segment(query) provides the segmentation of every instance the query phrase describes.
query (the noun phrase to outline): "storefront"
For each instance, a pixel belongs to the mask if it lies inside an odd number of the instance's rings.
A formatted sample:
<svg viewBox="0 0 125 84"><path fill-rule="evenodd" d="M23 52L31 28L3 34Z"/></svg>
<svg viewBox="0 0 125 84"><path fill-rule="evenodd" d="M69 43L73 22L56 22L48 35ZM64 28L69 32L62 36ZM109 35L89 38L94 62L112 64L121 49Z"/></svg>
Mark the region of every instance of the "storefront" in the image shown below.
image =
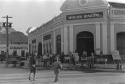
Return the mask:
<svg viewBox="0 0 125 84"><path fill-rule="evenodd" d="M44 24L33 31L29 34L29 51L32 53L36 51L37 52L42 52L41 54L51 53L56 54L54 53L59 53L64 52L64 54L68 54L70 52L74 52L76 51L81 54L85 51L87 52L87 55L91 55L92 52L96 52L96 54L100 54L100 51L102 51L104 55L111 55L113 50L119 50L120 53L121 54L123 59L125 54L125 46L123 45L125 41L125 5L124 7L125 4L118 3L114 3L108 2L104 0L66 0L62 6L61 9L62 13L45 24ZM36 40L35 47L36 45L35 51L33 47L34 44L31 42L35 39Z"/></svg>

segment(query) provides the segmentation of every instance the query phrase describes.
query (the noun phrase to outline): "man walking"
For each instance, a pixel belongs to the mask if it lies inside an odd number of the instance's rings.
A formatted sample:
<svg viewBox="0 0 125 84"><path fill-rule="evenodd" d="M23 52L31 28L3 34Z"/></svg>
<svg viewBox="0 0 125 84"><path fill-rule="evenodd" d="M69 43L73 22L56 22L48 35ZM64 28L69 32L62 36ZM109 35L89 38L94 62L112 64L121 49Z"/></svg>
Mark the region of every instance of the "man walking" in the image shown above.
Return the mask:
<svg viewBox="0 0 125 84"><path fill-rule="evenodd" d="M36 68L36 60L33 54L31 57L30 55L29 64L30 71L29 76L29 80L31 80L31 76L33 73L33 80L35 80Z"/></svg>
<svg viewBox="0 0 125 84"><path fill-rule="evenodd" d="M55 82L59 81L58 80L59 72L62 67L61 63L59 62L59 58L57 54L56 61L56 63L55 61L53 65L55 77L54 83Z"/></svg>

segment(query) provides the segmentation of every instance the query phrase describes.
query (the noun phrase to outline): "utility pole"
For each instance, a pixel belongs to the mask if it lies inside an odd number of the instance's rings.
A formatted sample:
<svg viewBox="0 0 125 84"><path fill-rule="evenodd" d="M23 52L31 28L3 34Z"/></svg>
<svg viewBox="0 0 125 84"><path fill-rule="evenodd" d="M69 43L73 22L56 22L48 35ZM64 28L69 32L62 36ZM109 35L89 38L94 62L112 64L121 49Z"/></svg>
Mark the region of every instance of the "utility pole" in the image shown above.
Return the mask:
<svg viewBox="0 0 125 84"><path fill-rule="evenodd" d="M3 26L6 28L6 54L7 60L8 62L9 52L9 39L8 32L8 28L10 24L8 23L8 19L13 17L9 17L8 15L1 18L5 18L6 20L6 21ZM8 66L8 63L7 64Z"/></svg>

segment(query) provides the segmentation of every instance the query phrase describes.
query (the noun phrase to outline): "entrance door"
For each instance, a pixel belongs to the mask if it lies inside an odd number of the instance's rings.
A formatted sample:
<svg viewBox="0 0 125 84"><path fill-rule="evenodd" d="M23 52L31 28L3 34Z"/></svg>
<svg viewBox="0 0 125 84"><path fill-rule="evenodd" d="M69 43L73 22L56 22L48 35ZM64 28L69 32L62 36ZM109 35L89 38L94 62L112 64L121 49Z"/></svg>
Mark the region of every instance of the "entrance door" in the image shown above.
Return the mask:
<svg viewBox="0 0 125 84"><path fill-rule="evenodd" d="M123 61L124 59L125 61L125 32L119 32L121 33L117 33L117 50L118 50L120 55Z"/></svg>
<svg viewBox="0 0 125 84"><path fill-rule="evenodd" d="M38 46L38 56L42 56L42 43L39 43Z"/></svg>
<svg viewBox="0 0 125 84"><path fill-rule="evenodd" d="M119 50L119 52L121 55L125 55L125 32L121 32L117 34L117 50Z"/></svg>
<svg viewBox="0 0 125 84"><path fill-rule="evenodd" d="M61 53L61 35L57 35L56 38L56 53L59 54Z"/></svg>
<svg viewBox="0 0 125 84"><path fill-rule="evenodd" d="M21 52L21 56L24 57L25 55L25 51L23 49Z"/></svg>
<svg viewBox="0 0 125 84"><path fill-rule="evenodd" d="M84 31L77 34L77 50L80 55L82 55L83 51L86 51L87 53L88 56L89 54L89 57L94 50L94 38L92 33L87 31Z"/></svg>

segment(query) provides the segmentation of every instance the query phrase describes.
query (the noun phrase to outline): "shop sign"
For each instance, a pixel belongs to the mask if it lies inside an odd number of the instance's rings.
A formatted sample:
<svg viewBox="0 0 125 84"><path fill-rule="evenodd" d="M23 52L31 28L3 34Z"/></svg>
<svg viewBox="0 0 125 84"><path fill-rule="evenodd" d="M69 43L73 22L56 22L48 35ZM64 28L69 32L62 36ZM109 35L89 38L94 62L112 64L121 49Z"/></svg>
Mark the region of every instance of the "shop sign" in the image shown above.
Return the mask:
<svg viewBox="0 0 125 84"><path fill-rule="evenodd" d="M66 16L66 20L78 20L85 19L98 18L103 18L103 12L95 12L93 13L88 13L76 14L68 15Z"/></svg>

